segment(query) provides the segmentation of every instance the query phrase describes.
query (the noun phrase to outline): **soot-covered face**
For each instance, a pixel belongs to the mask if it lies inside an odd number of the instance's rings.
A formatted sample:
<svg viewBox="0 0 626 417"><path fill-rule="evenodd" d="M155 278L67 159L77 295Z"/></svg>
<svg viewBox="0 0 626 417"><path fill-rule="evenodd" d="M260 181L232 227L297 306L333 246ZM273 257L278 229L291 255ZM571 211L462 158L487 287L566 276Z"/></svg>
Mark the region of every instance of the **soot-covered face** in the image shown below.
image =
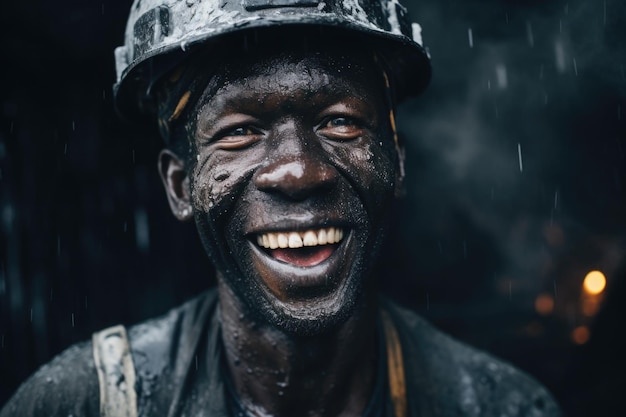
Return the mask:
<svg viewBox="0 0 626 417"><path fill-rule="evenodd" d="M369 57L356 57L339 53L311 53L283 54L252 60L236 60L223 67L221 82L209 86L196 106L192 131L194 156L188 171L191 203L201 239L223 282L250 312L284 330L299 334L322 332L343 321L352 313L371 283L371 270L380 245L397 183L398 158L391 131L382 73Z"/></svg>

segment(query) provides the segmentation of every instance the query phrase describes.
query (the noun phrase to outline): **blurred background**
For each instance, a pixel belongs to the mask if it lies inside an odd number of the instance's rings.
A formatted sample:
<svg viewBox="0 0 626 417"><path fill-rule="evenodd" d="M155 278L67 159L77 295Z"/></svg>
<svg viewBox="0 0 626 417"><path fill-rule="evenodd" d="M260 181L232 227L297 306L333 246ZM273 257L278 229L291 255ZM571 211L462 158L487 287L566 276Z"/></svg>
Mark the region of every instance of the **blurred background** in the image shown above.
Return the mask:
<svg viewBox="0 0 626 417"><path fill-rule="evenodd" d="M407 143L407 195L400 205L381 267L382 290L459 339L486 350L522 368L549 388L568 416L626 416L626 406L620 395L626 372L623 341L626 268L626 5L623 0L420 0L404 0L414 20L422 24L424 40L431 53L434 72L432 84L422 97L406 103L398 113L399 127ZM111 90L115 78L112 48L120 45L130 1L7 1L0 14L2 65L0 88L0 406L13 393L21 381L57 353L103 327L119 323L129 325L162 313L215 283L192 224L179 224L170 214L156 170L156 156L160 146L155 131L121 124L112 109Z"/></svg>

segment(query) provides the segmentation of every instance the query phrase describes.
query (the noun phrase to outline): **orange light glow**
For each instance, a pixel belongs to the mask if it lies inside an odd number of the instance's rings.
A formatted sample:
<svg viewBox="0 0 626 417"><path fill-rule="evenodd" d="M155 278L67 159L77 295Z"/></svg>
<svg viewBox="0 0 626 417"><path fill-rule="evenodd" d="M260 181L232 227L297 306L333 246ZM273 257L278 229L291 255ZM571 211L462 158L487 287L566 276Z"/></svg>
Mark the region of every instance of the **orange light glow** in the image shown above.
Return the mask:
<svg viewBox="0 0 626 417"><path fill-rule="evenodd" d="M600 302L598 298L599 297L586 297L582 302L582 311L585 316L590 317L595 315L598 311L600 306Z"/></svg>
<svg viewBox="0 0 626 417"><path fill-rule="evenodd" d="M606 286L606 279L603 273L597 270L589 272L586 276L583 283L583 287L585 291L589 294L594 295L600 294L604 290Z"/></svg>
<svg viewBox="0 0 626 417"><path fill-rule="evenodd" d="M577 326L572 332L571 337L573 342L579 345L585 344L589 339L590 335L590 332L587 326Z"/></svg>
<svg viewBox="0 0 626 417"><path fill-rule="evenodd" d="M547 315L553 312L554 306L554 299L551 295L546 293L541 293L543 294L538 295L535 301L535 308L536 312L542 315Z"/></svg>

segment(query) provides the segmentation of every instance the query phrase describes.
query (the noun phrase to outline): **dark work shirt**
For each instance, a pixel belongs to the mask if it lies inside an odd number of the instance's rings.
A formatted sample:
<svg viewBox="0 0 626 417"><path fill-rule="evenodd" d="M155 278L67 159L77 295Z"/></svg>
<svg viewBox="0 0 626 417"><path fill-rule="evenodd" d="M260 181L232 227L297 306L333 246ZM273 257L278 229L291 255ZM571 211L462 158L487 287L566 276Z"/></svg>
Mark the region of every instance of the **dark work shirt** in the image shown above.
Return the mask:
<svg viewBox="0 0 626 417"><path fill-rule="evenodd" d="M550 394L533 378L509 364L486 353L468 346L437 330L418 315L382 298L379 306L388 312L397 330L402 347L406 380L408 416L525 417L558 417L561 413ZM189 417L202 416L229 416L231 407L222 367L221 325L216 290L211 290L158 318L130 327L128 333L137 379L136 387L139 416ZM0 412L0 417L78 417L99 416L99 395L98 378L93 359L92 344L88 341L71 347L42 367L22 385ZM381 394L373 394L372 401L382 400L382 404L368 407L369 417L393 416L386 379Z"/></svg>

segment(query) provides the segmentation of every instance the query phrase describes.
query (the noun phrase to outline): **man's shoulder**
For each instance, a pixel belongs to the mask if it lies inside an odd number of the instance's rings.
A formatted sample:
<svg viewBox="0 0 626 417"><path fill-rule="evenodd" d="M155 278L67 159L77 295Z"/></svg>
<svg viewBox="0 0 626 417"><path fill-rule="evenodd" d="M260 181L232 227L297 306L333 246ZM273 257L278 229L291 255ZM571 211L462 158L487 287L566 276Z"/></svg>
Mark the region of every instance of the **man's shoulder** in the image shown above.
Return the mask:
<svg viewBox="0 0 626 417"><path fill-rule="evenodd" d="M413 311L386 300L383 305L390 314L401 338L407 376L407 388L410 394L413 390L422 402L434 409L443 410L469 416L529 416L560 416L559 407L545 387L528 374L509 363L486 352L468 345L439 330Z"/></svg>
<svg viewBox="0 0 626 417"><path fill-rule="evenodd" d="M98 375L94 360L92 340L86 340L69 347L42 366L23 383L0 411L0 417L27 416L99 416L99 388ZM206 313L216 302L217 298L214 290L210 290L194 298L158 317L130 326L127 331L135 366L144 378L158 366L168 366L167 359L178 346L185 346L180 340L199 330L206 322Z"/></svg>
<svg viewBox="0 0 626 417"><path fill-rule="evenodd" d="M92 346L91 340L71 346L42 366L21 385L0 412L0 417L27 416L95 416L99 415L99 396L97 372L93 361Z"/></svg>
<svg viewBox="0 0 626 417"><path fill-rule="evenodd" d="M217 308L217 292L213 289L197 296L163 315L128 328L127 332L137 380L135 387L137 394L138 406L143 415L159 415L165 410L169 410L183 398L187 378L191 369L195 370L194 375L198 374L198 348L210 343L208 335L214 335L219 331L212 326Z"/></svg>
<svg viewBox="0 0 626 417"><path fill-rule="evenodd" d="M201 329L206 323L209 313L215 306L217 302L217 293L215 289L211 289L195 297L157 317L142 322L129 327L127 330L130 343L132 348L142 352L147 350L154 349L157 345L165 343L169 344L173 343L177 343L179 338L187 333L196 329Z"/></svg>
<svg viewBox="0 0 626 417"><path fill-rule="evenodd" d="M213 289L195 297L159 316L129 327L127 332L135 367L140 372L146 372L145 378L149 378L153 375L159 375L176 365L176 359L180 359L183 352L190 349L194 343L206 329L208 322L213 316L217 302L217 292Z"/></svg>

